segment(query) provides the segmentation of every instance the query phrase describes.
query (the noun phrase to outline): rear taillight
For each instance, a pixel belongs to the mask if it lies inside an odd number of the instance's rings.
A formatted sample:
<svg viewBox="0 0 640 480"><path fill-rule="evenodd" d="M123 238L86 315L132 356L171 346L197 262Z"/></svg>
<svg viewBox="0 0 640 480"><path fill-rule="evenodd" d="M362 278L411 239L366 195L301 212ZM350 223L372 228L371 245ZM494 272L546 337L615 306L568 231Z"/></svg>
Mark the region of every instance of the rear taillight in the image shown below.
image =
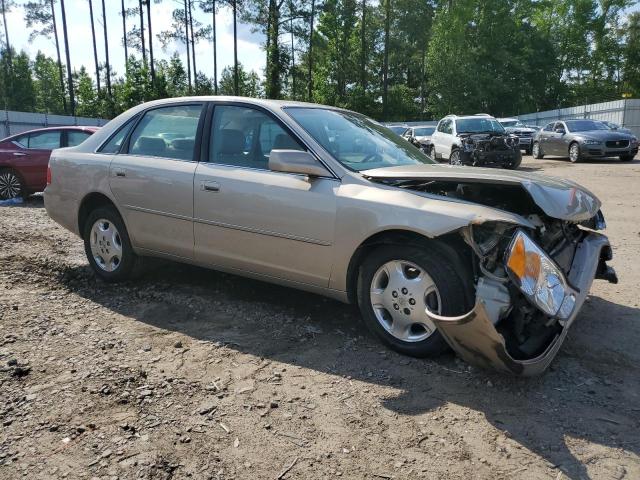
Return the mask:
<svg viewBox="0 0 640 480"><path fill-rule="evenodd" d="M47 168L47 177L46 181L47 185L51 185L52 181L52 176L50 164Z"/></svg>

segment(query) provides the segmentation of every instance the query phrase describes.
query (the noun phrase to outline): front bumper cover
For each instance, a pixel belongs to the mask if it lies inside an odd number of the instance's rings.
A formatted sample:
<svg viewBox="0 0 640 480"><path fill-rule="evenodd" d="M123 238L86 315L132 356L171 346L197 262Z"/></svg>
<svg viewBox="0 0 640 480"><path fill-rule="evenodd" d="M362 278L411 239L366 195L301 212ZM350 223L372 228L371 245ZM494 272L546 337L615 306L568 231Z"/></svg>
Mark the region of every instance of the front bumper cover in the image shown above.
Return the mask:
<svg viewBox="0 0 640 480"><path fill-rule="evenodd" d="M606 265L606 261L611 259L611 247L606 236L596 233L589 233L578 246L567 278L569 282L578 292L573 313L569 318L561 322L562 330L553 339L543 353L534 358L523 360L514 359L507 350L504 338L496 329L487 311L485 299L477 297L474 309L464 315L457 317L443 317L427 311L428 315L446 340L459 356L469 363L478 366L524 376L530 376L542 373L553 360L566 337L569 328L575 319L587 296L594 278L602 278L617 284L617 278L612 268Z"/></svg>

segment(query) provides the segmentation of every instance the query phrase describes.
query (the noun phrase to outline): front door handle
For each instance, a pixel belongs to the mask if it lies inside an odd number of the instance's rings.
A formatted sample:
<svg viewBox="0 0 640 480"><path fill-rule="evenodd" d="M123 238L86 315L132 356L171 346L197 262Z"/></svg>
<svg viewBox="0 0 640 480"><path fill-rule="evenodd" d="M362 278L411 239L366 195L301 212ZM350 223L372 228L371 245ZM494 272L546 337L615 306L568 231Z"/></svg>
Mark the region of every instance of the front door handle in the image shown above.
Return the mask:
<svg viewBox="0 0 640 480"><path fill-rule="evenodd" d="M220 189L220 185L218 182L212 181L203 181L201 184L201 190L205 191L214 192L218 192Z"/></svg>
<svg viewBox="0 0 640 480"><path fill-rule="evenodd" d="M120 177L126 177L126 174L124 170L120 169L115 169L114 172L115 172L115 176Z"/></svg>
<svg viewBox="0 0 640 480"><path fill-rule="evenodd" d="M26 156L26 153L20 152L13 152L13 155L16 156Z"/></svg>

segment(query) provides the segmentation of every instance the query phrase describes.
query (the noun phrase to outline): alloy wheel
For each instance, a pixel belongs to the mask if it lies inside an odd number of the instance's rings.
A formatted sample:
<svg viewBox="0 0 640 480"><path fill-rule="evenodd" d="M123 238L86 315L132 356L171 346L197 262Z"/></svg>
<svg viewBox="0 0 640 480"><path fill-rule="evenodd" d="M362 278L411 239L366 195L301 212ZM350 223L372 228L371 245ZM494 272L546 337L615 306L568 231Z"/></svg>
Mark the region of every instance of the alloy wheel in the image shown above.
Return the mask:
<svg viewBox="0 0 640 480"><path fill-rule="evenodd" d="M16 198L20 195L22 189L22 185L19 177L14 173L10 171L0 172L0 199L5 200Z"/></svg>
<svg viewBox="0 0 640 480"><path fill-rule="evenodd" d="M112 272L118 268L122 261L123 248L121 236L116 227L111 221L104 219L99 219L92 226L90 237L90 245L93 258L98 267L103 270L108 272Z"/></svg>
<svg viewBox="0 0 640 480"><path fill-rule="evenodd" d="M539 144L537 142L535 143L534 144L532 150L532 154L534 158L537 158L539 156L540 150Z"/></svg>
<svg viewBox="0 0 640 480"><path fill-rule="evenodd" d="M441 310L440 294L433 280L424 269L413 263L402 260L392 260L382 265L376 272L373 277L370 288L370 301L376 318L382 327L394 337L405 342L417 342L427 339L436 331L436 327L426 314L427 309L432 312L439 314Z"/></svg>
<svg viewBox="0 0 640 480"><path fill-rule="evenodd" d="M579 146L577 143L573 143L570 148L569 155L570 161L574 163L578 161L580 153Z"/></svg>
<svg viewBox="0 0 640 480"><path fill-rule="evenodd" d="M462 163L460 153L458 150L455 150L451 153L450 158L450 164L459 166L463 164Z"/></svg>

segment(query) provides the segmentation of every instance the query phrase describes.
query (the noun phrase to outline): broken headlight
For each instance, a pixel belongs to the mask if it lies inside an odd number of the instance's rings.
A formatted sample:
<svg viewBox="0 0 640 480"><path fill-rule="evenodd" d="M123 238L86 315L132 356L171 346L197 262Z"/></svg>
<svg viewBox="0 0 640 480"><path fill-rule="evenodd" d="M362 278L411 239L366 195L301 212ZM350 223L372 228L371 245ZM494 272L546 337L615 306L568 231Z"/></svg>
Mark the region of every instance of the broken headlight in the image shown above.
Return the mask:
<svg viewBox="0 0 640 480"><path fill-rule="evenodd" d="M514 236L506 252L505 265L508 275L529 301L547 315L565 320L570 316L574 309L576 301L575 293L568 284L563 273L551 258L528 236L522 230L518 230Z"/></svg>

